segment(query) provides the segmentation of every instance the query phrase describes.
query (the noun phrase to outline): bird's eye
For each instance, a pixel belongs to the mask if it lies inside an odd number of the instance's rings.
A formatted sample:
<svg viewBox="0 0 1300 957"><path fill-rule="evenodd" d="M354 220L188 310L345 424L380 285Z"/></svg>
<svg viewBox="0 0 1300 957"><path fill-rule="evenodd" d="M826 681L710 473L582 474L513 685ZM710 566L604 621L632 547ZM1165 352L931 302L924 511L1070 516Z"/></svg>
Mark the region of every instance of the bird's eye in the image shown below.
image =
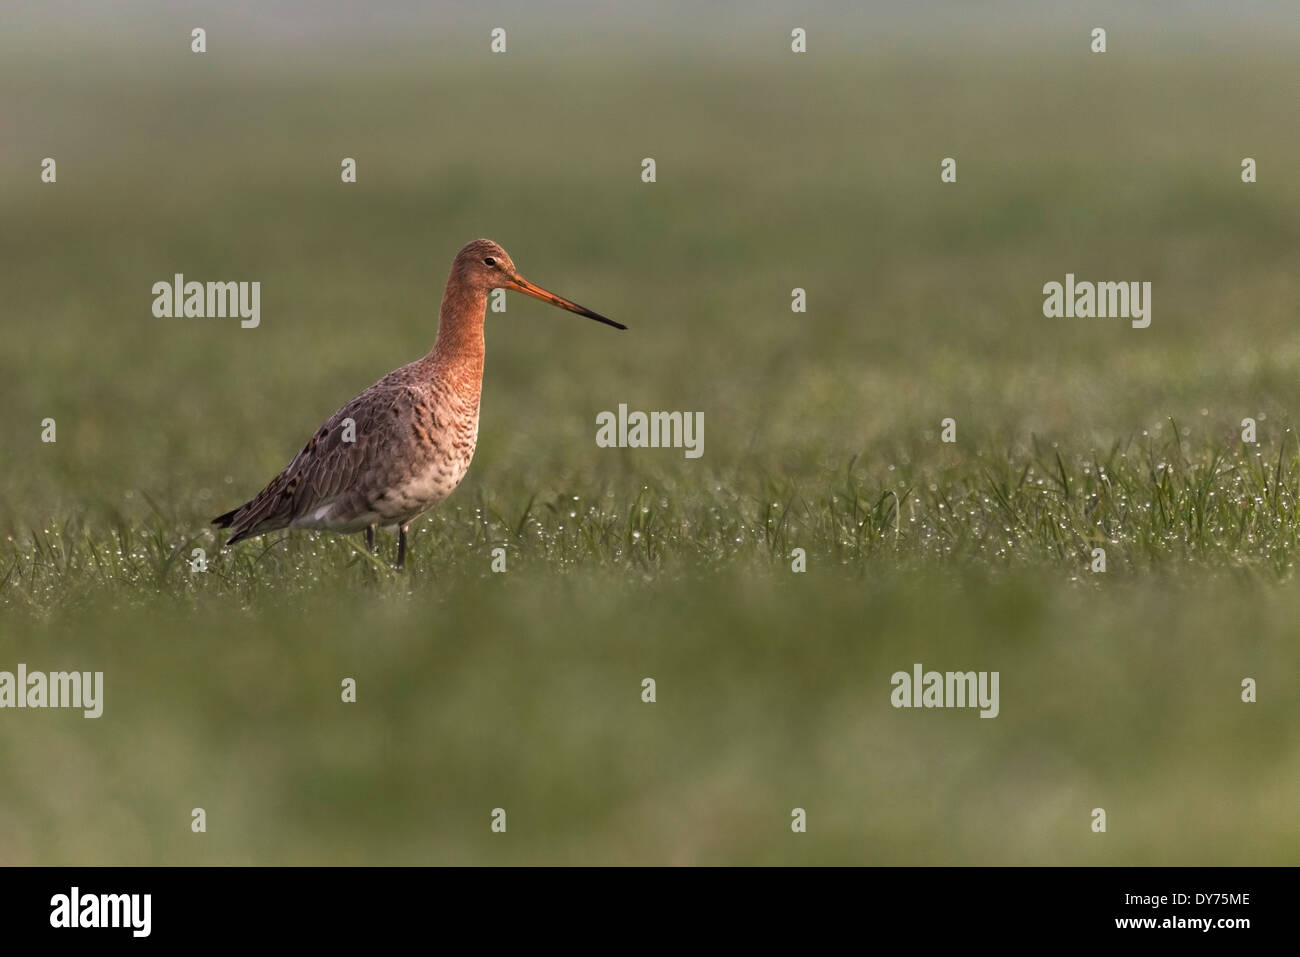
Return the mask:
<svg viewBox="0 0 1300 957"><path fill-rule="evenodd" d="M489 266L496 266L496 261L493 257L488 257L484 259L484 263Z"/></svg>

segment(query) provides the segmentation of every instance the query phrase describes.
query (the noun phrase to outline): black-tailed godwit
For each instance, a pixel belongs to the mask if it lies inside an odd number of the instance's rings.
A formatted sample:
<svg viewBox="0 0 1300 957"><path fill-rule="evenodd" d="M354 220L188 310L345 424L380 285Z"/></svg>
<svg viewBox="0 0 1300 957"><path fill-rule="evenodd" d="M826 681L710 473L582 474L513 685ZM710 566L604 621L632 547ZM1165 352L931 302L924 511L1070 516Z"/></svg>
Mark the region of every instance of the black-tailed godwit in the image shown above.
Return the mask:
<svg viewBox="0 0 1300 957"><path fill-rule="evenodd" d="M286 527L325 529L345 533L366 531L367 545L373 550L375 526L398 527L397 568L404 567L409 525L414 519L449 496L465 476L476 446L484 356L484 324L488 294L497 287L514 290L622 330L625 326L545 290L520 276L508 254L495 242L479 238L461 248L453 263L443 296L436 339L429 354L385 376L335 412L308 441L292 462L249 502L214 519L213 524L233 531L226 545Z"/></svg>

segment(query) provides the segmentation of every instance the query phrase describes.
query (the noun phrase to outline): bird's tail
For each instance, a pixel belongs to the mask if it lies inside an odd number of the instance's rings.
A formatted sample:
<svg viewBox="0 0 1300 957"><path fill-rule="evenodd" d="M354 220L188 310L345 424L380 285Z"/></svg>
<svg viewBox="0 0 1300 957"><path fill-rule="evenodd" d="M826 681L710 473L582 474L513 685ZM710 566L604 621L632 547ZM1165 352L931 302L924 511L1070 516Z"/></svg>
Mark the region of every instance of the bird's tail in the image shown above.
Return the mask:
<svg viewBox="0 0 1300 957"><path fill-rule="evenodd" d="M233 528L234 532L224 545L229 546L254 534L251 524L246 521L249 507L255 503L251 501L212 519L212 524L220 528Z"/></svg>
<svg viewBox="0 0 1300 957"><path fill-rule="evenodd" d="M242 505L213 519L211 523L220 528L228 528L233 525L239 512L243 510L245 506Z"/></svg>
<svg viewBox="0 0 1300 957"><path fill-rule="evenodd" d="M232 529L232 536L226 541L225 546L229 546L251 537L286 527L289 523L289 517L276 514L273 508L277 497L265 490L252 500L213 519L212 524L220 528Z"/></svg>

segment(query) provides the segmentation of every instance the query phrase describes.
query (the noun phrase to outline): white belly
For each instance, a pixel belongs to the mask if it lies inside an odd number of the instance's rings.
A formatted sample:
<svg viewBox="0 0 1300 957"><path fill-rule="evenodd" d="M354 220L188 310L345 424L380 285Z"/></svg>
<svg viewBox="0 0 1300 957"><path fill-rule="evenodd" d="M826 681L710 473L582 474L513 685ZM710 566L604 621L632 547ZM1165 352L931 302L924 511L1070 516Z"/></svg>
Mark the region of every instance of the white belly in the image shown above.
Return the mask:
<svg viewBox="0 0 1300 957"><path fill-rule="evenodd" d="M420 471L412 474L386 494L383 500L376 503L377 510L398 520L406 520L441 503L456 489L468 471L469 459L461 461L445 461L440 464L431 464Z"/></svg>

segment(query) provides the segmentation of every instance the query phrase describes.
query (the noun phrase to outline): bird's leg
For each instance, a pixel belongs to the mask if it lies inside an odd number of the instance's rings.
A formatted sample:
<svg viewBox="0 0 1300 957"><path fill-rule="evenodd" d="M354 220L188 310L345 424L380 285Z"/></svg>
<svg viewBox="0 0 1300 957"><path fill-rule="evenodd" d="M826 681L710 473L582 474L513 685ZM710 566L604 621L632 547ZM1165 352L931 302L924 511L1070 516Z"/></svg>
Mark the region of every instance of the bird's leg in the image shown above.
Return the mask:
<svg viewBox="0 0 1300 957"><path fill-rule="evenodd" d="M372 525L366 527L365 535L367 550L373 555L375 548L375 540L374 536L375 532L375 527Z"/></svg>
<svg viewBox="0 0 1300 957"><path fill-rule="evenodd" d="M410 523L399 526L399 538L396 568L400 571L404 569L407 544L407 535Z"/></svg>

